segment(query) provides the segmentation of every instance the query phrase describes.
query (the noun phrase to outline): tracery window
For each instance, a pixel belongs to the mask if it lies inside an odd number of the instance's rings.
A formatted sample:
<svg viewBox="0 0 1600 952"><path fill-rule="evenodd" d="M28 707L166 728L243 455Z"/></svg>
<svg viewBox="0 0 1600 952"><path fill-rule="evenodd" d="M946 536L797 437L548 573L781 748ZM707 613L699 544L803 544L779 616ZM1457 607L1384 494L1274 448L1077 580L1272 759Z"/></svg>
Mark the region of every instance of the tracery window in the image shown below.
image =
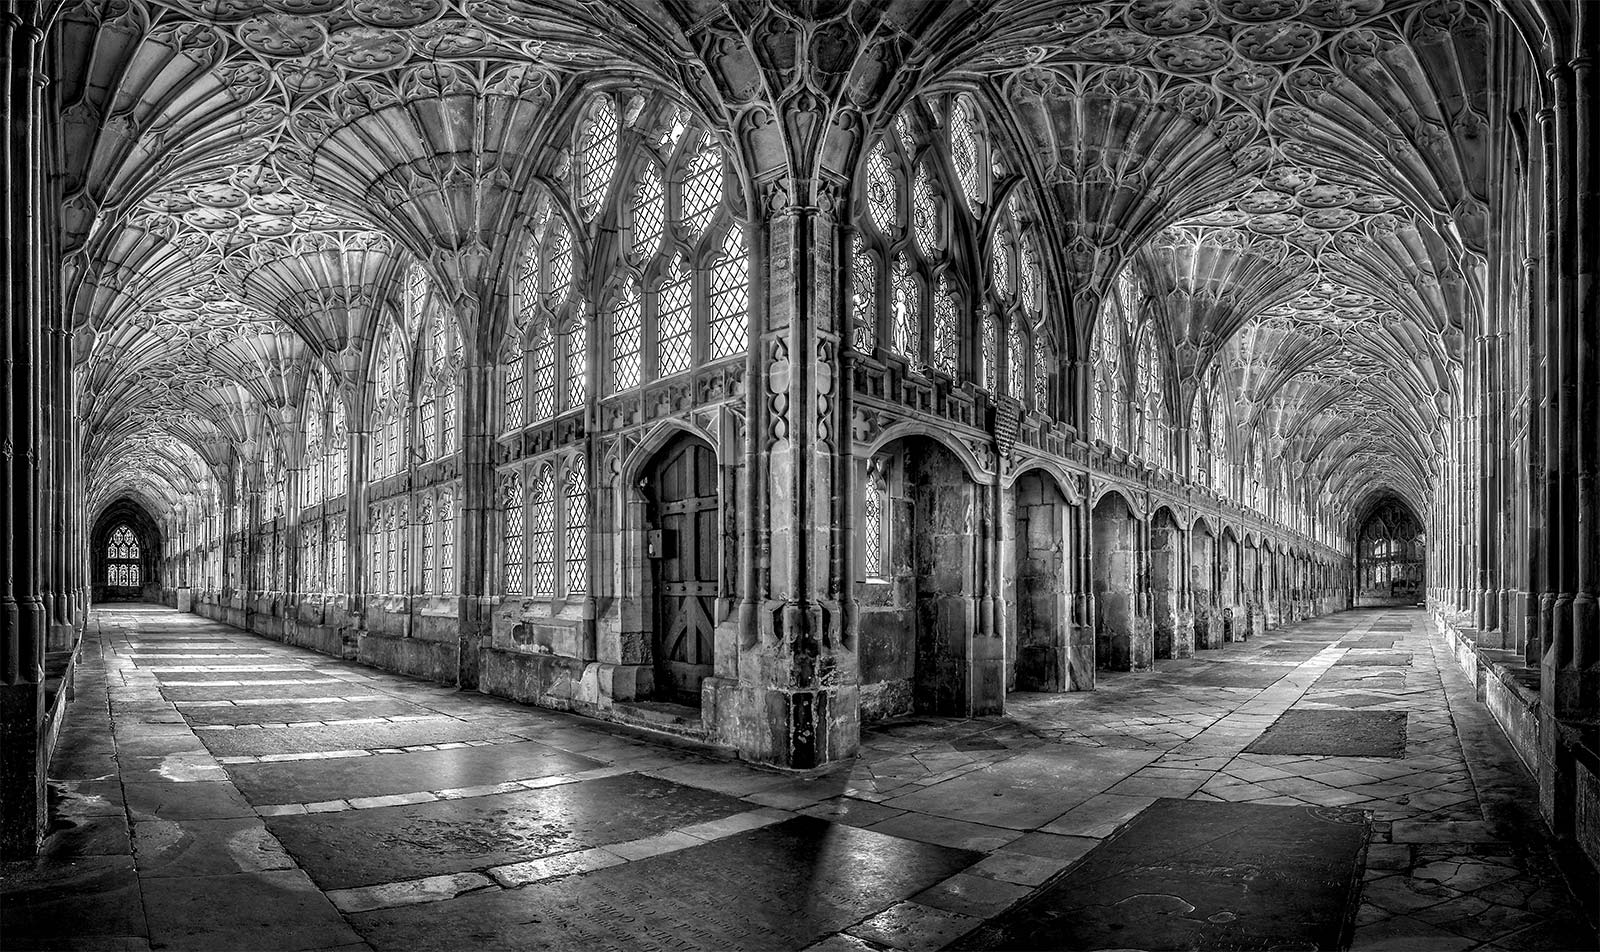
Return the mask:
<svg viewBox="0 0 1600 952"><path fill-rule="evenodd" d="M142 549L130 527L124 523L114 528L108 537L106 566L107 570L107 585L121 587L136 587L142 585L141 566Z"/></svg>
<svg viewBox="0 0 1600 952"><path fill-rule="evenodd" d="M428 495L424 495L419 502L418 511L418 521L420 528L421 593L426 594L435 594L435 530L433 501Z"/></svg>
<svg viewBox="0 0 1600 952"><path fill-rule="evenodd" d="M274 519L283 514L286 478L282 455L278 449L275 436L267 433L264 437L264 443L261 476L263 481L262 512L264 519Z"/></svg>
<svg viewBox="0 0 1600 952"><path fill-rule="evenodd" d="M897 358L911 374L933 373L972 382L996 397L1010 396L1032 411L1048 410L1048 349L1040 339L1042 309L1023 192L1010 186L975 99L958 94L919 100L900 112L891 131L870 143L862 163L855 232L850 249L849 289L853 330L850 344L857 352Z"/></svg>
<svg viewBox="0 0 1600 952"><path fill-rule="evenodd" d="M615 276L606 293L609 315L609 391L615 394L654 380L681 374L705 363L741 355L748 348L749 262L737 193L724 149L707 131L690 127L683 113L674 114L669 130L657 140L636 139L637 154L629 157L631 180L615 213L624 240L618 243L616 259L597 266L599 273ZM646 109L645 116L656 116L660 109Z"/></svg>

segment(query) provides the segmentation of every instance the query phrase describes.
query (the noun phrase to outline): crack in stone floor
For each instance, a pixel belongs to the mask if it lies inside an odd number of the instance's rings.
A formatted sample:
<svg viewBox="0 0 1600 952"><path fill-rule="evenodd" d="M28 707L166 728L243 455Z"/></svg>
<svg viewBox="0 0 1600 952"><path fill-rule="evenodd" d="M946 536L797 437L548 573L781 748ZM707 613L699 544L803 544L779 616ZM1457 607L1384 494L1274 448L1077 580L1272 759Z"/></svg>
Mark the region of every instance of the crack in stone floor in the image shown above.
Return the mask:
<svg viewBox="0 0 1600 952"><path fill-rule="evenodd" d="M900 719L867 728L859 759L813 777L780 774L598 722L385 674L154 606L99 606L51 775L53 833L39 861L5 866L0 901L6 948L255 949L547 948L908 950L962 947L1113 948L1136 937L1144 948L1593 949L1596 938L1551 858L1533 786L1422 611L1361 610L1315 619L1139 674L1103 674L1094 693L1011 695L1007 717ZM1203 839L1206 859L1172 859L1173 845L1213 827L1237 832ZM1313 910L1292 898L1346 884Z"/></svg>

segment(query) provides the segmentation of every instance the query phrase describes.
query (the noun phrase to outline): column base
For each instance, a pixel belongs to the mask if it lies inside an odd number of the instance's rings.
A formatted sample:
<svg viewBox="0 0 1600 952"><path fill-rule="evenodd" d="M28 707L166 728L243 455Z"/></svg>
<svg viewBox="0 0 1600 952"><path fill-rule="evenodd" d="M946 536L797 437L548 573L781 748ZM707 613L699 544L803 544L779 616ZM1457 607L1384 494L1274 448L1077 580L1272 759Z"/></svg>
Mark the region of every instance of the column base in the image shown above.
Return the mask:
<svg viewBox="0 0 1600 952"><path fill-rule="evenodd" d="M47 826L46 766L41 734L44 721L44 688L39 682L0 686L0 859L31 859L36 853Z"/></svg>
<svg viewBox="0 0 1600 952"><path fill-rule="evenodd" d="M743 759L795 770L809 770L855 756L860 741L859 692L857 684L799 690L760 687L725 678L706 679L702 702L708 706L704 718L714 741L738 750Z"/></svg>

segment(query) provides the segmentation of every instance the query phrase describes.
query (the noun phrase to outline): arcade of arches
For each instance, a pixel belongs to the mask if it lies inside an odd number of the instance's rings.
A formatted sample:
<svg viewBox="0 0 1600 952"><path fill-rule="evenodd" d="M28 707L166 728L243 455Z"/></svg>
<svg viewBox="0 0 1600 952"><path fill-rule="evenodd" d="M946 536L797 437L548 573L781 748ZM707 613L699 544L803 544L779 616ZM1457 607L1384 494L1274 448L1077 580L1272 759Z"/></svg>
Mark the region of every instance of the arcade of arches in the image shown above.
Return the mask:
<svg viewBox="0 0 1600 952"><path fill-rule="evenodd" d="M39 842L58 673L81 640L92 600L137 595L338 658L526 703L690 735L769 765L811 769L855 756L863 726L901 715L1003 714L1011 692L1081 692L1354 604L1424 603L1478 670L1517 670L1523 743L1551 829L1600 856L1597 450L1594 131L1596 7L1568 0L1293 0L712 3L429 0L22 0L0 18L6 50L4 492L5 847L25 854Z"/></svg>

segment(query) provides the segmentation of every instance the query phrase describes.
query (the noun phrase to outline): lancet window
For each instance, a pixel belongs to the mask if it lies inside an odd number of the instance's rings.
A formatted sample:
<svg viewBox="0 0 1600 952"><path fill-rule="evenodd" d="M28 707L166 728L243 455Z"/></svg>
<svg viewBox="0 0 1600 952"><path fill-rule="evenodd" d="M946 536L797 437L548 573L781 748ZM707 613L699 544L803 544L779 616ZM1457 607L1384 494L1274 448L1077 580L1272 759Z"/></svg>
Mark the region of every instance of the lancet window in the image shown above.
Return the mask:
<svg viewBox="0 0 1600 952"><path fill-rule="evenodd" d="M886 579L889 571L888 560L889 503L886 467L882 457L875 457L868 461L864 488L862 534L864 575L870 580Z"/></svg>
<svg viewBox="0 0 1600 952"><path fill-rule="evenodd" d="M1170 425L1168 421L1165 379L1154 321L1147 319L1140 334L1136 360L1137 407L1141 418L1140 454L1147 460L1164 468L1170 466Z"/></svg>
<svg viewBox="0 0 1600 952"><path fill-rule="evenodd" d="M373 377L373 406L371 418L372 449L369 470L373 478L387 477L400 471L405 457L407 433L406 423L409 404L409 378L405 348L397 328L385 325L377 349Z"/></svg>
<svg viewBox="0 0 1600 952"><path fill-rule="evenodd" d="M442 303L435 301L428 311L428 332L421 346L423 361L420 371L419 449L422 460L438 459L453 453L457 450L457 432L459 427L460 377L462 344L454 318Z"/></svg>
<svg viewBox="0 0 1600 952"><path fill-rule="evenodd" d="M1213 488L1227 496L1233 497L1227 472L1228 454L1227 425L1219 370L1213 368L1209 374L1205 392L1209 422L1209 446Z"/></svg>
<svg viewBox="0 0 1600 952"><path fill-rule="evenodd" d="M307 391L305 409L305 444L302 475L303 501L304 506L314 506L323 501L327 462L325 455L327 446L325 420L321 382L314 377Z"/></svg>

